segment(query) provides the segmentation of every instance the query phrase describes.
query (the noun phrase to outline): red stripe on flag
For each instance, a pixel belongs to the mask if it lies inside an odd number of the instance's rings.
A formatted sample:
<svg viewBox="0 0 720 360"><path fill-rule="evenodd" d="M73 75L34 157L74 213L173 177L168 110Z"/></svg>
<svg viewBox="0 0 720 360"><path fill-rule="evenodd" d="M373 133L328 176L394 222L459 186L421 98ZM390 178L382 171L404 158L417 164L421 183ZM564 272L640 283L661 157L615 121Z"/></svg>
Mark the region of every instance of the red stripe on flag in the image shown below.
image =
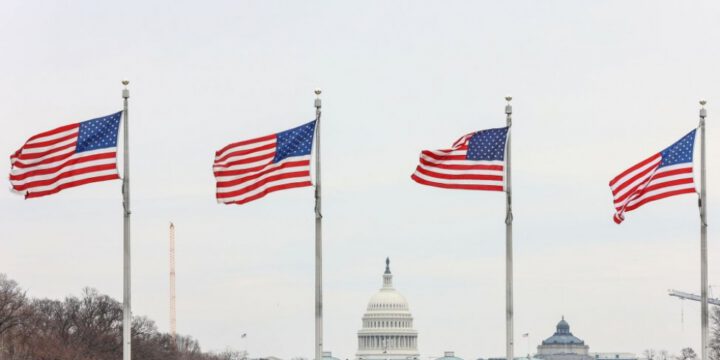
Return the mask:
<svg viewBox="0 0 720 360"><path fill-rule="evenodd" d="M68 153L51 157L42 160L34 163L25 163L18 161L14 162L11 166L23 169L44 165L64 160L76 155L76 152L70 152Z"/></svg>
<svg viewBox="0 0 720 360"><path fill-rule="evenodd" d="M86 162L104 159L108 159L115 158L115 153L100 153L87 156L80 157L76 157L63 163L51 168L42 169L30 171L22 174L14 175L10 174L10 180L22 180L31 177L41 175L45 175L57 172L63 168L68 166ZM76 155L75 153L70 155Z"/></svg>
<svg viewBox="0 0 720 360"><path fill-rule="evenodd" d="M504 191L503 186L485 185L478 185L448 184L428 181L420 178L413 174L411 178L418 183L425 185L431 186L448 189L454 189L475 190L498 191Z"/></svg>
<svg viewBox="0 0 720 360"><path fill-rule="evenodd" d="M254 143L266 141L270 140L275 139L276 135L272 134L273 135L269 135L253 139L238 142L230 144L217 151L216 152L216 157L219 156L223 155L223 153L230 149L235 147L240 146L246 145Z"/></svg>
<svg viewBox="0 0 720 360"><path fill-rule="evenodd" d="M216 194L218 199L233 197L242 195L242 194L250 192L269 183L280 180L294 178L307 177L311 176L308 170L302 171L277 175L268 177L257 182L251 184L246 187L234 191L228 192L217 192Z"/></svg>
<svg viewBox="0 0 720 360"><path fill-rule="evenodd" d="M220 158L215 160L216 164L222 163L226 160L231 157L251 154L252 153L261 151L266 150L275 149L275 143L271 143L265 145L249 149L230 152L224 155Z"/></svg>
<svg viewBox="0 0 720 360"><path fill-rule="evenodd" d="M452 165L439 163L435 163L427 161L421 158L419 162L427 167L433 167L442 169L453 170L484 170L503 171L504 167L503 165Z"/></svg>
<svg viewBox="0 0 720 360"><path fill-rule="evenodd" d="M21 161L24 160L31 160L41 158L54 153L73 148L76 146L76 142L68 144L50 149L42 152L34 153L20 153L16 158Z"/></svg>
<svg viewBox="0 0 720 360"><path fill-rule="evenodd" d="M306 181L308 182L303 182L286 184L269 187L264 191L252 196L239 201L231 202L225 204L235 204L239 205L247 203L251 201L256 200L265 196L270 193L277 191L294 188L312 186L312 182Z"/></svg>
<svg viewBox="0 0 720 360"><path fill-rule="evenodd" d="M69 171L63 172L52 178L43 180L33 181L23 184L14 185L13 189L17 191L24 191L36 187L42 187L51 185L60 180L65 178L72 177L78 175L96 172L99 171L112 170L116 169L116 164L102 164L104 165L99 165L82 168Z"/></svg>
<svg viewBox="0 0 720 360"><path fill-rule="evenodd" d="M422 150L422 155L424 155L440 161L457 160L466 160L466 155L442 155L436 154L427 150L423 151Z"/></svg>
<svg viewBox="0 0 720 360"><path fill-rule="evenodd" d="M418 166L415 170L430 177L444 179L470 180L485 180L496 181L503 182L503 176L495 175L489 175L467 174L447 174L435 172L428 170Z"/></svg>
<svg viewBox="0 0 720 360"><path fill-rule="evenodd" d="M647 203L651 202L665 198L677 195L693 193L696 193L695 189L681 189L679 190L671 191L648 197L637 203L626 207L625 212L634 210Z"/></svg>
<svg viewBox="0 0 720 360"><path fill-rule="evenodd" d="M79 135L76 133L71 133L69 135L55 139L30 144L26 144L26 145L22 147L25 149L29 149L46 147L66 141L77 137Z"/></svg>
<svg viewBox="0 0 720 360"><path fill-rule="evenodd" d="M231 170L220 170L214 172L215 177L223 177L236 176L255 172L266 168L269 164L260 165L255 167L245 169ZM309 167L309 160L300 160L296 161L290 161L286 163L293 164L293 166L305 165Z"/></svg>
<svg viewBox="0 0 720 360"><path fill-rule="evenodd" d="M245 158L226 163L226 164L216 164L213 166L223 168L228 168L237 165L248 164L258 162L264 160L270 160L270 161L274 158L275 154L274 152L269 154L252 157ZM264 165L265 166L268 164Z"/></svg>
<svg viewBox="0 0 720 360"><path fill-rule="evenodd" d="M653 176L653 180L659 179L665 177L683 174L692 173L693 171L692 167L688 165L688 167L681 168L672 170L670 170L659 172Z"/></svg>
<svg viewBox="0 0 720 360"><path fill-rule="evenodd" d="M80 124L78 123L74 123L76 124L72 124L59 127L55 129L40 133L30 137L27 141L26 143L44 137L46 137L58 134L63 132L72 130L76 128L79 128Z"/></svg>
<svg viewBox="0 0 720 360"><path fill-rule="evenodd" d="M630 196L634 195L640 188L646 186L652 179L652 177L648 177L646 180L639 183L629 190L627 191L621 196L615 200L614 201L615 204L622 203ZM620 191L613 191L613 195L617 195Z"/></svg>
<svg viewBox="0 0 720 360"><path fill-rule="evenodd" d="M611 180L609 184L611 187L620 179L638 169L658 159L661 155L658 153L646 159L626 170Z"/></svg>
<svg viewBox="0 0 720 360"><path fill-rule="evenodd" d="M272 173L282 169L285 169L295 167L309 167L310 160L301 160L303 161L286 162L277 167L254 173L254 174L239 178L227 181L217 181L217 188L225 187L229 187L241 184L248 181L262 177L264 175Z"/></svg>
<svg viewBox="0 0 720 360"><path fill-rule="evenodd" d="M68 183L62 184L57 187L50 190L38 192L28 192L25 197L27 199L31 198L35 198L44 196L54 194L62 190L86 184L111 180L115 180L121 178L116 174L110 174L112 175L107 175L84 179Z"/></svg>
<svg viewBox="0 0 720 360"><path fill-rule="evenodd" d="M654 182L649 185L640 193L641 195L652 191L657 190L668 187L686 184L693 184L694 182L692 178L684 178L658 183L654 183Z"/></svg>

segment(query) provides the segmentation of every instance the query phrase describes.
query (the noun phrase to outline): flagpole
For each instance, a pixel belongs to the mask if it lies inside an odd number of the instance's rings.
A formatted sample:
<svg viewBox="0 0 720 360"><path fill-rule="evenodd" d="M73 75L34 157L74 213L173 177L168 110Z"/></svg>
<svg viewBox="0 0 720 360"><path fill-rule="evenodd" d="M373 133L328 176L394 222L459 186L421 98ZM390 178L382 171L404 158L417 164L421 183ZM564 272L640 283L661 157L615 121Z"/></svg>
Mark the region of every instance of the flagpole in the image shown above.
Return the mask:
<svg viewBox="0 0 720 360"><path fill-rule="evenodd" d="M512 107L511 103L512 97L508 95L505 98L507 104L505 108L506 120L508 128L506 150L506 217L505 221L506 227L506 360L514 360L514 339L513 318L514 314L513 305L513 260L512 237L512 224L513 220L512 209L511 170L511 140L510 129L512 125Z"/></svg>
<svg viewBox="0 0 720 360"><path fill-rule="evenodd" d="M321 89L315 89L316 98L314 104L316 111L316 122L315 126L316 136L315 142L316 146L316 157L315 166L316 174L315 178L316 182L315 187L315 360L322 360L323 354L323 316L322 285L322 225L321 202L321 192L320 135L321 99L320 100Z"/></svg>
<svg viewBox="0 0 720 360"><path fill-rule="evenodd" d="M125 87L122 92L124 106L123 111L123 138L124 166L122 183L123 205L123 249L124 253L123 260L123 333L122 337L123 345L123 360L131 360L131 324L132 320L131 307L131 279L130 224L130 187L129 164L129 147L128 140L129 136L128 123L129 118L128 107L129 91L127 87L129 80L123 80L122 83Z"/></svg>
<svg viewBox="0 0 720 360"><path fill-rule="evenodd" d="M700 225L701 235L701 329L701 348L701 360L709 360L708 353L708 344L709 328L708 323L709 319L708 315L708 295L707 254L707 228L706 183L705 129L705 119L707 114L705 108L706 100L700 100L701 108L699 112L700 143L701 151L700 182L700 199L699 203L701 226Z"/></svg>

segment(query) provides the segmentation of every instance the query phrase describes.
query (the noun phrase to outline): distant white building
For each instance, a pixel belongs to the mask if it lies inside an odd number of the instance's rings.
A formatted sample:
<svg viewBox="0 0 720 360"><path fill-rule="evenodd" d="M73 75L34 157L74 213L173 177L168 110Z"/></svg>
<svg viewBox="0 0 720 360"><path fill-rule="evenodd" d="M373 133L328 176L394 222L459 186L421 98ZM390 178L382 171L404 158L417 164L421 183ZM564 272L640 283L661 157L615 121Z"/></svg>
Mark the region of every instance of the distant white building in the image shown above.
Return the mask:
<svg viewBox="0 0 720 360"><path fill-rule="evenodd" d="M630 353L589 353L595 360L639 360L639 358L636 354Z"/></svg>
<svg viewBox="0 0 720 360"><path fill-rule="evenodd" d="M358 332L358 351L356 355L358 360L417 360L419 356L417 339L418 333L413 327L413 318L410 312L408 303L404 297L394 289L389 264L389 259L386 259L386 267L383 277L383 286L368 302L367 309L362 319L362 328Z"/></svg>

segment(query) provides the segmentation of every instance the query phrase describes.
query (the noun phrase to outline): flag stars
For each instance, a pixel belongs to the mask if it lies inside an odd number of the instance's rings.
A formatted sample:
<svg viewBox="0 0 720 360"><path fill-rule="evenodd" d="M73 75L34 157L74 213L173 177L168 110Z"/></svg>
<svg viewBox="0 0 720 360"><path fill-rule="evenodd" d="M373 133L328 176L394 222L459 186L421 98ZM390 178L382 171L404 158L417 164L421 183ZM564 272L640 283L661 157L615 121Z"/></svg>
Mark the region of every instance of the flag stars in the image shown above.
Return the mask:
<svg viewBox="0 0 720 360"><path fill-rule="evenodd" d="M117 113L109 116L86 121L80 123L76 152L80 152L113 147L117 147L117 141L119 124L122 112Z"/></svg>
<svg viewBox="0 0 720 360"><path fill-rule="evenodd" d="M468 142L468 148L466 158L469 160L504 160L505 147L508 127L484 130L475 133Z"/></svg>
<svg viewBox="0 0 720 360"><path fill-rule="evenodd" d="M693 130L675 143L661 152L662 161L660 167L668 166L683 163L693 162L693 152L696 130Z"/></svg>
<svg viewBox="0 0 720 360"><path fill-rule="evenodd" d="M273 162L275 163L289 157L296 156L309 155L312 151L312 147L316 121L311 122L303 125L277 134L276 147L276 153Z"/></svg>

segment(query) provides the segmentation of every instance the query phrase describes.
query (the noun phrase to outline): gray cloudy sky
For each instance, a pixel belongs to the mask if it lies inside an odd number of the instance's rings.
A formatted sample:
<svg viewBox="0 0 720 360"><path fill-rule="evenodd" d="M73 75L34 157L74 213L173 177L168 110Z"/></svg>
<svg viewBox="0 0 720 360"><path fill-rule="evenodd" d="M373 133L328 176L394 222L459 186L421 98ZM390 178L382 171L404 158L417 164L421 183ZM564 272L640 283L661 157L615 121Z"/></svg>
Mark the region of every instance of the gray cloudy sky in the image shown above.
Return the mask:
<svg viewBox="0 0 720 360"><path fill-rule="evenodd" d="M308 188L282 192L244 206L217 206L211 167L214 151L230 142L289 128L314 118L312 88L324 88L323 158L326 348L341 358L353 358L365 303L380 286L385 256L391 256L396 287L410 300L423 358L450 350L467 359L504 354L504 196L500 193L449 191L423 187L409 180L421 148L443 148L468 131L504 125L504 94L514 94L513 158L514 162L517 354L527 352L528 342L519 335L528 332L531 349L551 334L562 314L592 351L699 348L699 304L668 297L667 288L699 292L699 221L694 195L660 201L629 214L623 226L614 225L608 181L623 169L676 141L697 124L698 98L708 98L709 236L710 282L720 297L718 230L711 225L720 223L720 124L720 69L720 3L713 1L518 1L510 2L310 1L3 1L0 6L0 122L0 154L9 155L32 134L67 123L111 113L121 108L121 78L131 79L134 313L154 318L161 330L168 330L167 227L171 219L177 224L178 330L198 338L206 349L245 348L253 355L313 356L313 190ZM6 191L0 193L0 270L21 283L35 297L63 298L89 285L120 299L122 287L122 227L120 181L69 190L51 197L27 201Z"/></svg>

